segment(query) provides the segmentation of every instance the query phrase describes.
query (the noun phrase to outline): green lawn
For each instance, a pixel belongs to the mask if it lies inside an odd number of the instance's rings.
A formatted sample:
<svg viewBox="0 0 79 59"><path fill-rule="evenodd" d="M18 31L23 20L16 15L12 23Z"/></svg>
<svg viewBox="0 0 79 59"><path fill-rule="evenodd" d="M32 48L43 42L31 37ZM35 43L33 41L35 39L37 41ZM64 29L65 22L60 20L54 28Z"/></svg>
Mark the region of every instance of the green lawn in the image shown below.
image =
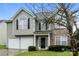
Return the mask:
<svg viewBox="0 0 79 59"><path fill-rule="evenodd" d="M72 56L72 52L67 51L63 52L59 52L49 51L32 51L30 52L26 52L18 54L16 55L19 56Z"/></svg>
<svg viewBox="0 0 79 59"><path fill-rule="evenodd" d="M0 45L0 49L8 48L6 46L6 45Z"/></svg>

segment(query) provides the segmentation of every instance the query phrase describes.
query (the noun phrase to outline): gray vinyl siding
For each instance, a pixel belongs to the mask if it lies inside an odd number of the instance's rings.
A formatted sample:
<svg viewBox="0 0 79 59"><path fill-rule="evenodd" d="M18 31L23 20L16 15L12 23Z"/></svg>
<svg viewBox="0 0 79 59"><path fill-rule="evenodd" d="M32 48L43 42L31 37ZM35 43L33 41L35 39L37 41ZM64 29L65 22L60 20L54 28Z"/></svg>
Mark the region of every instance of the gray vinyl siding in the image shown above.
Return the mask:
<svg viewBox="0 0 79 59"><path fill-rule="evenodd" d="M13 32L12 29L12 23L10 22L8 23L7 24L7 39L15 39L15 37L12 32Z"/></svg>
<svg viewBox="0 0 79 59"><path fill-rule="evenodd" d="M33 17L26 13L27 12L22 11L18 16L13 19L12 26L12 30L14 35L33 35L33 33L35 30L35 21ZM24 30L20 30L18 29L17 31L16 26L16 20L21 18L22 17L23 18L24 17L28 20L29 17L30 19L30 29Z"/></svg>

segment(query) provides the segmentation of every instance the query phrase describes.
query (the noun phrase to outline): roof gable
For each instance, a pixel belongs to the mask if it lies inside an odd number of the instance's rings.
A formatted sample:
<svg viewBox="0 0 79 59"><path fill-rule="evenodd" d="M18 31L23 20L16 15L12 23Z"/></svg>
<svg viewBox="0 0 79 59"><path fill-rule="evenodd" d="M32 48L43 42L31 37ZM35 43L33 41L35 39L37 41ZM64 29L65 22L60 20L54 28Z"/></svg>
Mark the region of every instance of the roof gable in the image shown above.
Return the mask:
<svg viewBox="0 0 79 59"><path fill-rule="evenodd" d="M30 12L27 10L23 8L22 8L18 10L14 16L12 16L10 20L12 20L18 15L22 12L26 12L28 14L33 17L35 17L35 15L31 12Z"/></svg>

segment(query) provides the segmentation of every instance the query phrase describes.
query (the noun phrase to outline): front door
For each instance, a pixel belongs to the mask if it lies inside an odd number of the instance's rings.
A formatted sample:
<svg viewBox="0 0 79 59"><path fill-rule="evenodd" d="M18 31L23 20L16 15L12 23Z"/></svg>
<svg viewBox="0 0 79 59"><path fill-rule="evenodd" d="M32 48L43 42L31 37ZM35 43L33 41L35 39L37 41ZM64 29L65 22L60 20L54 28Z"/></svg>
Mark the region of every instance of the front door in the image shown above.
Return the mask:
<svg viewBox="0 0 79 59"><path fill-rule="evenodd" d="M45 38L41 38L41 48L45 48Z"/></svg>

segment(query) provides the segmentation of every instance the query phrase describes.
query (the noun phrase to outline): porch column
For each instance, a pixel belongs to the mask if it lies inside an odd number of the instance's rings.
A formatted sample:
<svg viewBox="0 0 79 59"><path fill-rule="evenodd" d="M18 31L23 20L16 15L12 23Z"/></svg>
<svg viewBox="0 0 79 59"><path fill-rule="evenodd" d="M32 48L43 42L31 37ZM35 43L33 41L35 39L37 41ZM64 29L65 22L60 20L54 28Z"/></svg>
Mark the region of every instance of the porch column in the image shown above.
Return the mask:
<svg viewBox="0 0 79 59"><path fill-rule="evenodd" d="M33 43L34 41L33 45L36 46L36 35L34 33L34 40Z"/></svg>
<svg viewBox="0 0 79 59"><path fill-rule="evenodd" d="M40 51L41 47L41 37L39 37L38 40L38 48Z"/></svg>
<svg viewBox="0 0 79 59"><path fill-rule="evenodd" d="M48 46L50 46L50 34L48 34Z"/></svg>

